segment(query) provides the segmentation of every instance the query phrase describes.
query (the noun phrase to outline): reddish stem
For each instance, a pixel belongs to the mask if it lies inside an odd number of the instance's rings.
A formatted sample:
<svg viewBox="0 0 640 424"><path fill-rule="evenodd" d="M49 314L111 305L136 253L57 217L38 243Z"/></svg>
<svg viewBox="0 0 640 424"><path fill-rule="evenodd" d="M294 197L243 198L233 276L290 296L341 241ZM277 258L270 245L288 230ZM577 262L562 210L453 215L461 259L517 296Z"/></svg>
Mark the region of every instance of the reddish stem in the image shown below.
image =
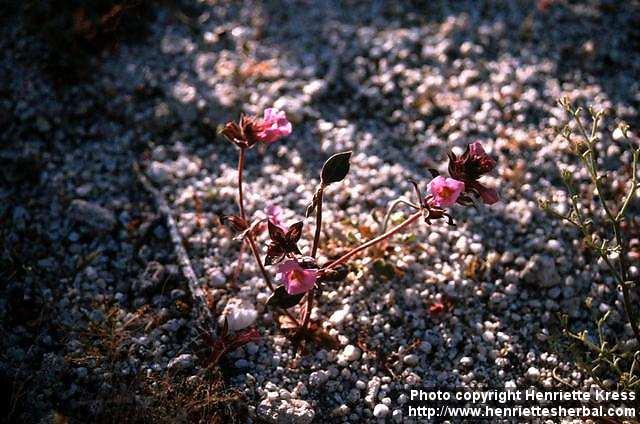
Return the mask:
<svg viewBox="0 0 640 424"><path fill-rule="evenodd" d="M238 201L240 213L241 217L246 221L246 216L244 208L243 187L243 170L245 162L245 148L240 148L239 158L238 163Z"/></svg>
<svg viewBox="0 0 640 424"><path fill-rule="evenodd" d="M246 222L246 216L244 207L243 186L243 171L245 160L245 148L240 149L238 164L238 202L241 216ZM246 237L249 243L253 255L259 267L265 281L271 292L274 292L275 290L270 277L261 260L259 254L252 232L249 231ZM285 309L278 308L279 310L289 317L296 325L299 325L298 321Z"/></svg>
<svg viewBox="0 0 640 424"><path fill-rule="evenodd" d="M390 237L399 232L422 216L422 211L418 211L412 215L403 222L385 233L353 249L342 256L338 259L324 267L324 269L330 269L348 261L352 257L366 249Z"/></svg>
<svg viewBox="0 0 640 424"><path fill-rule="evenodd" d="M316 226L311 256L315 259L317 254L321 233L322 219L323 187L322 185L318 190L317 194L316 217ZM303 320L302 328L307 329L310 319L311 311L313 306L314 292L314 288L311 288L306 295L306 308Z"/></svg>

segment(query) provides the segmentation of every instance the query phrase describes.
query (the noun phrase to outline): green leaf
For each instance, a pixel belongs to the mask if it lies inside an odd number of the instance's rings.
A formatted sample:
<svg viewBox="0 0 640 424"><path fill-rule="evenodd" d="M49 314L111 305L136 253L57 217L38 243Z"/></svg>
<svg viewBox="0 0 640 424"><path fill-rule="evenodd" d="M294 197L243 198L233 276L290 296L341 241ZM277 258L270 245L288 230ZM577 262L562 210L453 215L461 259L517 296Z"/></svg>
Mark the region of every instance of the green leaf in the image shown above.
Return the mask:
<svg viewBox="0 0 640 424"><path fill-rule="evenodd" d="M342 181L348 173L350 166L350 159L352 152L350 151L338 153L330 157L323 166L321 173L321 184L324 186L328 185L332 183Z"/></svg>
<svg viewBox="0 0 640 424"><path fill-rule="evenodd" d="M291 308L299 303L303 298L305 293L293 295L288 294L284 286L281 285L276 288L274 292L268 300L267 305L278 307L285 309Z"/></svg>

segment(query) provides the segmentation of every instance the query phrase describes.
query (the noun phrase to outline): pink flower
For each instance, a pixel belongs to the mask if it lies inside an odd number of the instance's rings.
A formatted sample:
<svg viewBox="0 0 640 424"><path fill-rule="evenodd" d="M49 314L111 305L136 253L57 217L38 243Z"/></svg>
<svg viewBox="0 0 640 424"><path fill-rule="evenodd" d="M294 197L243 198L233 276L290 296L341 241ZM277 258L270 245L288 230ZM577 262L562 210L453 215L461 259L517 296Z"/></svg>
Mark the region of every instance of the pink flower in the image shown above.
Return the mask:
<svg viewBox="0 0 640 424"><path fill-rule="evenodd" d="M303 269L296 260L287 260L278 266L278 272L277 277L284 286L288 294L293 295L304 293L312 289L316 281L318 274L318 269Z"/></svg>
<svg viewBox="0 0 640 424"><path fill-rule="evenodd" d="M260 141L267 143L272 143L283 137L288 136L292 131L292 124L288 121L284 112L274 108L267 108L264 112L263 119L257 124L256 138Z"/></svg>
<svg viewBox="0 0 640 424"><path fill-rule="evenodd" d="M496 167L496 161L487 154L479 141L468 145L464 153L460 157L456 156L453 152L449 152L449 174L455 179L464 182L465 186L465 192L474 194L481 197L484 203L490 205L496 203L499 199L497 192L493 189L487 187L478 181L481 176L490 172Z"/></svg>
<svg viewBox="0 0 640 424"><path fill-rule="evenodd" d="M277 205L269 205L266 209L266 213L268 220L286 232L287 228L283 221L283 215L284 213L282 208Z"/></svg>
<svg viewBox="0 0 640 424"><path fill-rule="evenodd" d="M447 178L440 176L438 176L428 183L428 191L433 197L433 203L439 207L451 206L456 203L460 194L464 191L465 183L452 178Z"/></svg>

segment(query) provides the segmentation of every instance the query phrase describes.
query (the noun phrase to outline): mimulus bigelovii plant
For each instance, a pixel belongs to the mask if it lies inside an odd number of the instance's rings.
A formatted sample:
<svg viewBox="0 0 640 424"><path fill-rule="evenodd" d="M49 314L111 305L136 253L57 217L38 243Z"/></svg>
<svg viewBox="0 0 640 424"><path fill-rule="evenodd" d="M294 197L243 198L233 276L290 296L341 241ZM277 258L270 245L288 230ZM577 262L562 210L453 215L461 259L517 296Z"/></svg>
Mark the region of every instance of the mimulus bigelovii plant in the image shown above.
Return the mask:
<svg viewBox="0 0 640 424"><path fill-rule="evenodd" d="M294 344L295 352L307 341L327 341L327 336L318 324L309 320L314 301L326 283L340 281L346 277L349 261L372 246L389 239L422 218L428 225L433 220L446 219L447 224L456 225L447 210L456 203L465 206L474 205L472 195L488 205L498 201L497 192L480 183L479 178L495 169L496 163L484 150L479 141L469 145L460 157L449 151L449 177L441 176L434 170L430 170L433 178L428 184L426 193L422 194L419 183L411 180L417 195L417 203L399 199L391 203L381 235L351 249L335 260L320 265L317 260L322 225L324 192L328 185L342 181L349 172L351 151L336 153L324 163L320 175L320 182L306 211L305 217L315 214L315 229L311 251L303 253L298 246L304 223L300 221L287 225L282 221L282 209L276 205L269 206L265 212L268 218L254 221L248 218L245 208L243 190L243 170L247 151L259 143L271 144L291 134L292 126L283 112L273 108L265 109L263 118L243 115L237 122L228 122L221 131L222 135L239 148L238 173L238 200L239 214L225 218L239 234L235 238L247 242L268 288L273 293L266 303L280 313L279 323ZM407 205L415 211L403 221L391 229L386 228L392 210L399 202ZM266 255L262 255L257 243L258 237L265 228L264 221L269 234L266 244ZM274 268L271 272L266 267ZM273 283L272 274L277 284Z"/></svg>

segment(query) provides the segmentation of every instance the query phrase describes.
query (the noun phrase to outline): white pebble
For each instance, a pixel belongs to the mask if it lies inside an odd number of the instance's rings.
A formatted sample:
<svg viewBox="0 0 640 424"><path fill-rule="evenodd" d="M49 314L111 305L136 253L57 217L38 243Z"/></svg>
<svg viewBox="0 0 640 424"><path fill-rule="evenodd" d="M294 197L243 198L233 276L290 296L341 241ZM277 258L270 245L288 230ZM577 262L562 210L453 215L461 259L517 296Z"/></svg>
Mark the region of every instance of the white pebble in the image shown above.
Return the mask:
<svg viewBox="0 0 640 424"><path fill-rule="evenodd" d="M356 346L352 345L347 345L342 352L338 355L338 363L350 362L354 361L360 358L361 352Z"/></svg>
<svg viewBox="0 0 640 424"><path fill-rule="evenodd" d="M527 371L526 375L530 380L535 381L539 380L540 376L540 373L538 369L534 367L530 367Z"/></svg>
<svg viewBox="0 0 640 424"><path fill-rule="evenodd" d="M382 404L377 404L374 409L373 414L376 418L383 418L387 416L389 412L389 409L387 405L380 403Z"/></svg>
<svg viewBox="0 0 640 424"><path fill-rule="evenodd" d="M403 362L406 364L410 366L414 366L418 364L419 360L419 358L417 355L413 354L410 354L405 356L404 355Z"/></svg>

